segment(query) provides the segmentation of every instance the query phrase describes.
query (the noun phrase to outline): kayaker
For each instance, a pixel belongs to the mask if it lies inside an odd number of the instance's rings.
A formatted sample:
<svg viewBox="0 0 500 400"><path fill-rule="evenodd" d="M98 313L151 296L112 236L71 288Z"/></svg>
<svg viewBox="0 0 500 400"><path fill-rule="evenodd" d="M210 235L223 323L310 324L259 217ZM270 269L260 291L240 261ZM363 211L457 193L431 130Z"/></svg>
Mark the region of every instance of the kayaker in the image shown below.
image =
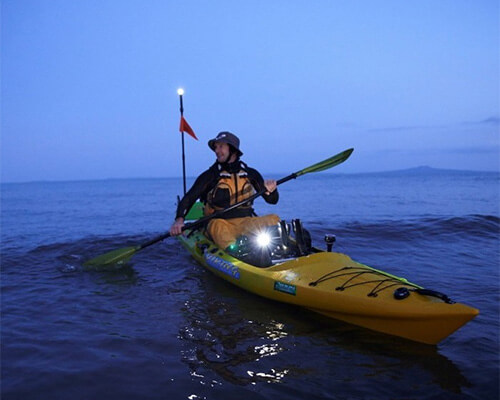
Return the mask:
<svg viewBox="0 0 500 400"><path fill-rule="evenodd" d="M215 152L216 162L198 177L192 186L178 204L175 221L170 229L171 235L176 236L182 233L185 217L198 198L205 204L204 214L209 215L218 210L222 210L247 198L257 192L266 189L266 193L262 196L267 203L276 204L279 199L276 180L264 180L261 174L256 170L247 166L240 158L243 154L239 147L241 142L238 137L230 132L220 132L217 137L208 141L208 146ZM211 220L207 226L207 232L218 247L226 250L241 235L247 235L265 227L274 225L279 222L279 217L273 214L257 217L250 202Z"/></svg>

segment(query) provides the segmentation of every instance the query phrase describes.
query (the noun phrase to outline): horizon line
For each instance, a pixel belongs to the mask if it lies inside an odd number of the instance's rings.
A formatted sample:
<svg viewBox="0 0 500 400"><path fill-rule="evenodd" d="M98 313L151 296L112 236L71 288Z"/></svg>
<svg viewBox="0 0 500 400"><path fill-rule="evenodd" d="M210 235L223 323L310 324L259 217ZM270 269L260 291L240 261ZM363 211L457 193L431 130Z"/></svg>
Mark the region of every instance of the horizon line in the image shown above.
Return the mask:
<svg viewBox="0 0 500 400"><path fill-rule="evenodd" d="M172 176L150 177L141 176L139 177L118 177L96 178L63 179L38 179L14 181L6 181L0 180L0 184L22 184L45 183L59 183L82 182L110 181L123 180L139 180L182 179L182 176ZM383 174L391 173L412 172L440 171L445 172L455 172L478 173L500 173L500 170L471 170L447 168L438 168L427 166L419 166L415 167L405 168L393 170L354 172L344 172L336 173L323 171L323 174L352 175ZM272 172L274 173L266 173L267 176L282 175L285 173ZM196 179L197 176L194 175L185 177L188 179Z"/></svg>

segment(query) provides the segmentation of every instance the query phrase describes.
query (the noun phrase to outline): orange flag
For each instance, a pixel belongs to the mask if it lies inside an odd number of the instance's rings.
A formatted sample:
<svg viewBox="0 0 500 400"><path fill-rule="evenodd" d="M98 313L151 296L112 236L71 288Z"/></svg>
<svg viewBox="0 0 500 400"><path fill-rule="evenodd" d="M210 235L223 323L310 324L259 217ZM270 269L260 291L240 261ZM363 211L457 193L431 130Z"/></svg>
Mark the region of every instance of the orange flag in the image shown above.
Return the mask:
<svg viewBox="0 0 500 400"><path fill-rule="evenodd" d="M181 116L179 131L181 132L185 132L187 133L195 139L198 140L193 130L184 118L185 117Z"/></svg>

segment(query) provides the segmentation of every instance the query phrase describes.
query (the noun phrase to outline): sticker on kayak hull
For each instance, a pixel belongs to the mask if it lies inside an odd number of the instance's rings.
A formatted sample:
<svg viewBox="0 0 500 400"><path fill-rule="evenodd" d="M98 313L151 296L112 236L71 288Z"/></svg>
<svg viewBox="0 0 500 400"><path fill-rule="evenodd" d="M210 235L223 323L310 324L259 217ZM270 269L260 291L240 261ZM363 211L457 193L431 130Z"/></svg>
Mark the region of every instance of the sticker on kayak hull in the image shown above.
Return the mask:
<svg viewBox="0 0 500 400"><path fill-rule="evenodd" d="M227 261L208 252L205 252L204 255L205 260L209 266L233 278L238 279L240 278L240 273L238 267L231 263Z"/></svg>
<svg viewBox="0 0 500 400"><path fill-rule="evenodd" d="M296 294L296 286L294 285L289 284L277 281L275 281L274 286L274 290L278 291L295 296Z"/></svg>

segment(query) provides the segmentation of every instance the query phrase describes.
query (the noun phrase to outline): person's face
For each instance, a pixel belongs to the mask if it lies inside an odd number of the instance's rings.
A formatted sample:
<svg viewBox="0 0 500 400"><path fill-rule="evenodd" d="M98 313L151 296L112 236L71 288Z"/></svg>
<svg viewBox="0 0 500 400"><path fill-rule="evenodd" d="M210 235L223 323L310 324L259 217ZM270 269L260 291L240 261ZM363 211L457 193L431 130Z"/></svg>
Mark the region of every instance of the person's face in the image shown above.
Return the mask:
<svg viewBox="0 0 500 400"><path fill-rule="evenodd" d="M217 158L218 163L223 163L228 161L229 160L230 152L229 145L226 143L221 142L217 142L216 141L214 150Z"/></svg>

